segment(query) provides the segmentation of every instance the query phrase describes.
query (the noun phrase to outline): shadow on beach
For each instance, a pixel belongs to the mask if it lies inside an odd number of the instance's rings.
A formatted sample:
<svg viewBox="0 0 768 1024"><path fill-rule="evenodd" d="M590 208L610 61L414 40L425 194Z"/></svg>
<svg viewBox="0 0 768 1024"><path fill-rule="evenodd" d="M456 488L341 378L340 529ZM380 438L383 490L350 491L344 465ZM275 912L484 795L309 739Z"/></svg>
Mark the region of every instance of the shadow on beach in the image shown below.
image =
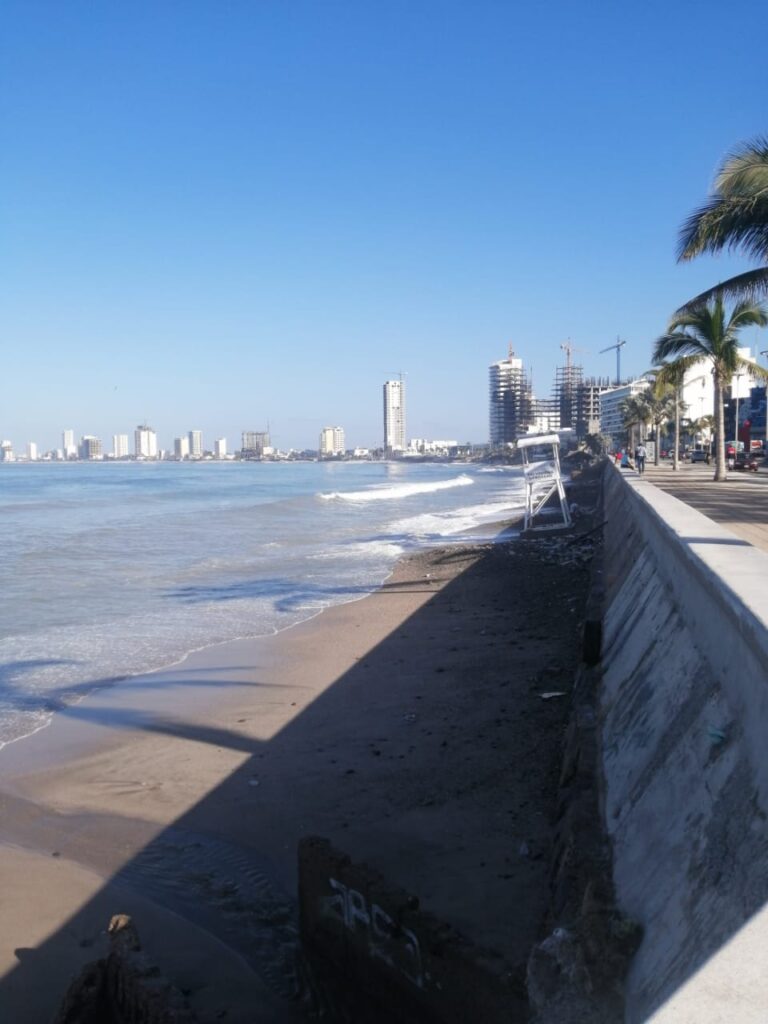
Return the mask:
<svg viewBox="0 0 768 1024"><path fill-rule="evenodd" d="M158 712L151 702L121 708L94 695L78 704L56 706L60 716L119 744L121 732L166 737L193 759L202 744L213 752L236 752L244 759L183 813L160 828L115 801L110 809L58 809L55 800L30 800L9 785L3 799L7 841L109 876L103 886L36 948L19 949L16 966L0 980L1 1017L19 1024L48 1020L76 966L94 958L110 913L134 913L140 933L151 907L162 911L146 947L167 946L163 913L188 922L243 958L252 970L253 993L245 1006L228 1006L227 1020L288 1020L301 1015L302 978L296 967L295 858L298 839L307 833L325 836L356 859L366 861L476 942L500 952L521 978L528 951L541 934L548 901L548 866L567 699L542 699L542 694L569 691L578 654L588 569L539 557L533 544L494 544L434 551L411 557L382 589L363 601L341 606L276 638L291 670L283 680L280 657L263 671L236 665L181 667L128 682L133 694L155 688L174 694L173 711ZM185 715L187 692L222 685L240 690L241 717L228 724L212 713L210 722ZM259 700L280 701L288 720L265 741L249 735L247 725L260 711ZM189 978L182 949L169 962L191 1002L213 979ZM362 638L374 618L389 631L370 647ZM405 616L395 598L416 606ZM340 657L348 667L334 675Z"/></svg>

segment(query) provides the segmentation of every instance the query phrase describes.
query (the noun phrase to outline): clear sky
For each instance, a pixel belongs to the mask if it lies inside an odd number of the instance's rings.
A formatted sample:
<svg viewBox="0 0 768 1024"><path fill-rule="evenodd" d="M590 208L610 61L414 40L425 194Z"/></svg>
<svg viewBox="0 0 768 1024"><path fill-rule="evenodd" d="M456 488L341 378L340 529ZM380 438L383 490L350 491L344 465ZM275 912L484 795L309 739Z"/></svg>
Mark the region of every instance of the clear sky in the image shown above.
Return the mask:
<svg viewBox="0 0 768 1024"><path fill-rule="evenodd" d="M45 448L60 444L61 428L109 437L146 419L159 431L161 446L193 427L238 444L241 430L270 427L280 446L315 447L321 425L344 425L349 446L381 444L381 384L400 370L408 374L408 436L487 440L487 367L512 346L532 368L537 394L548 393L564 340L571 338L587 374L614 375L615 353L597 354L619 336L626 339L622 370L640 373L649 366L651 345L679 303L749 264L709 257L678 267L673 256L679 224L705 196L724 152L766 130L765 0L635 0L532 0L207 0L5 0L0 15L0 433L21 449L30 438Z"/></svg>

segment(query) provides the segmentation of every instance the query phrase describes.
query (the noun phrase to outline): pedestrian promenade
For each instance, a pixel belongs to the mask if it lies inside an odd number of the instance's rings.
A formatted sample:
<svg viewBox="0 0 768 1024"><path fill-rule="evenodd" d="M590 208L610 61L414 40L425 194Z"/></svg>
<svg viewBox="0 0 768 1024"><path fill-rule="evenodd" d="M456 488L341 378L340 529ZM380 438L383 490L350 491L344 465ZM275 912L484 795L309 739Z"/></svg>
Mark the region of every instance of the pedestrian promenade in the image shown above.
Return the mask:
<svg viewBox="0 0 768 1024"><path fill-rule="evenodd" d="M768 472L763 471L756 473L730 472L726 483L713 482L714 466L682 463L676 473L668 461L656 466L646 463L645 479L676 497L756 547L768 552Z"/></svg>

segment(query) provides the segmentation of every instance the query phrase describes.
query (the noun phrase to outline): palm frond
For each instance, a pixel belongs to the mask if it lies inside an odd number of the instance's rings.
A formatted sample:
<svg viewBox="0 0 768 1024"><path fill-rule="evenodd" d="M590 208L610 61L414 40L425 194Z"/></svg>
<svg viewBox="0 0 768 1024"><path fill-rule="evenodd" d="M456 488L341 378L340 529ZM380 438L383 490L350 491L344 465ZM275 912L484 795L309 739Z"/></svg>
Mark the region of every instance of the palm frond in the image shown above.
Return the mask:
<svg viewBox="0 0 768 1024"><path fill-rule="evenodd" d="M727 299L742 299L754 301L768 295L768 267L751 270L720 283L716 286L694 297L679 308L673 316L674 319L698 307L705 306L716 298Z"/></svg>
<svg viewBox="0 0 768 1024"><path fill-rule="evenodd" d="M740 146L725 157L717 176L713 193L684 223L679 235L677 254L678 261L689 260L705 252L716 253L724 249L737 250L762 262L768 262L768 137L758 137Z"/></svg>
<svg viewBox="0 0 768 1024"><path fill-rule="evenodd" d="M682 330L673 328L670 332L659 337L655 342L652 357L653 362L657 364L682 356L696 356L700 358L711 358L711 353L699 338Z"/></svg>
<svg viewBox="0 0 768 1024"><path fill-rule="evenodd" d="M729 154L723 162L715 182L715 189L723 195L754 193L768 190L768 136L759 136L754 139L740 145Z"/></svg>
<svg viewBox="0 0 768 1024"><path fill-rule="evenodd" d="M754 196L740 196L732 198L711 197L684 222L678 238L677 258L679 262L686 261L705 253L716 253L726 249L730 251L737 250L762 262L768 261L768 193L762 192Z"/></svg>
<svg viewBox="0 0 768 1024"><path fill-rule="evenodd" d="M741 357L737 357L736 364L737 370L744 370L751 378L768 383L768 370L756 363Z"/></svg>

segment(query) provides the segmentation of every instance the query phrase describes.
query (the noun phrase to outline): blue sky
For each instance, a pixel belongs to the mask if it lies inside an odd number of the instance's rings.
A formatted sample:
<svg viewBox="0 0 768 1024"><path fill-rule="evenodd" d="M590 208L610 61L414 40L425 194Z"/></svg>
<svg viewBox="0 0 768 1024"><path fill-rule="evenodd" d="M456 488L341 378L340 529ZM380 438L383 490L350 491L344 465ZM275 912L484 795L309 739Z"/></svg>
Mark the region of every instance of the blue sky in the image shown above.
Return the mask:
<svg viewBox="0 0 768 1024"><path fill-rule="evenodd" d="M148 419L166 447L178 433L201 427L207 442L270 424L277 444L314 447L322 424L342 424L349 444L381 444L381 383L399 371L407 372L409 436L487 440L487 366L512 346L532 369L537 393L546 393L569 337L587 374L614 375L615 355L598 351L626 337L622 369L639 373L648 366L652 341L680 302L749 264L711 257L678 267L673 255L679 224L705 196L722 155L739 142L765 131L766 70L759 47L768 19L763 2L556 2L263 0L47 2L5 0L0 17L0 433L20 448L32 438L45 448L58 444L61 428L110 437Z"/></svg>

